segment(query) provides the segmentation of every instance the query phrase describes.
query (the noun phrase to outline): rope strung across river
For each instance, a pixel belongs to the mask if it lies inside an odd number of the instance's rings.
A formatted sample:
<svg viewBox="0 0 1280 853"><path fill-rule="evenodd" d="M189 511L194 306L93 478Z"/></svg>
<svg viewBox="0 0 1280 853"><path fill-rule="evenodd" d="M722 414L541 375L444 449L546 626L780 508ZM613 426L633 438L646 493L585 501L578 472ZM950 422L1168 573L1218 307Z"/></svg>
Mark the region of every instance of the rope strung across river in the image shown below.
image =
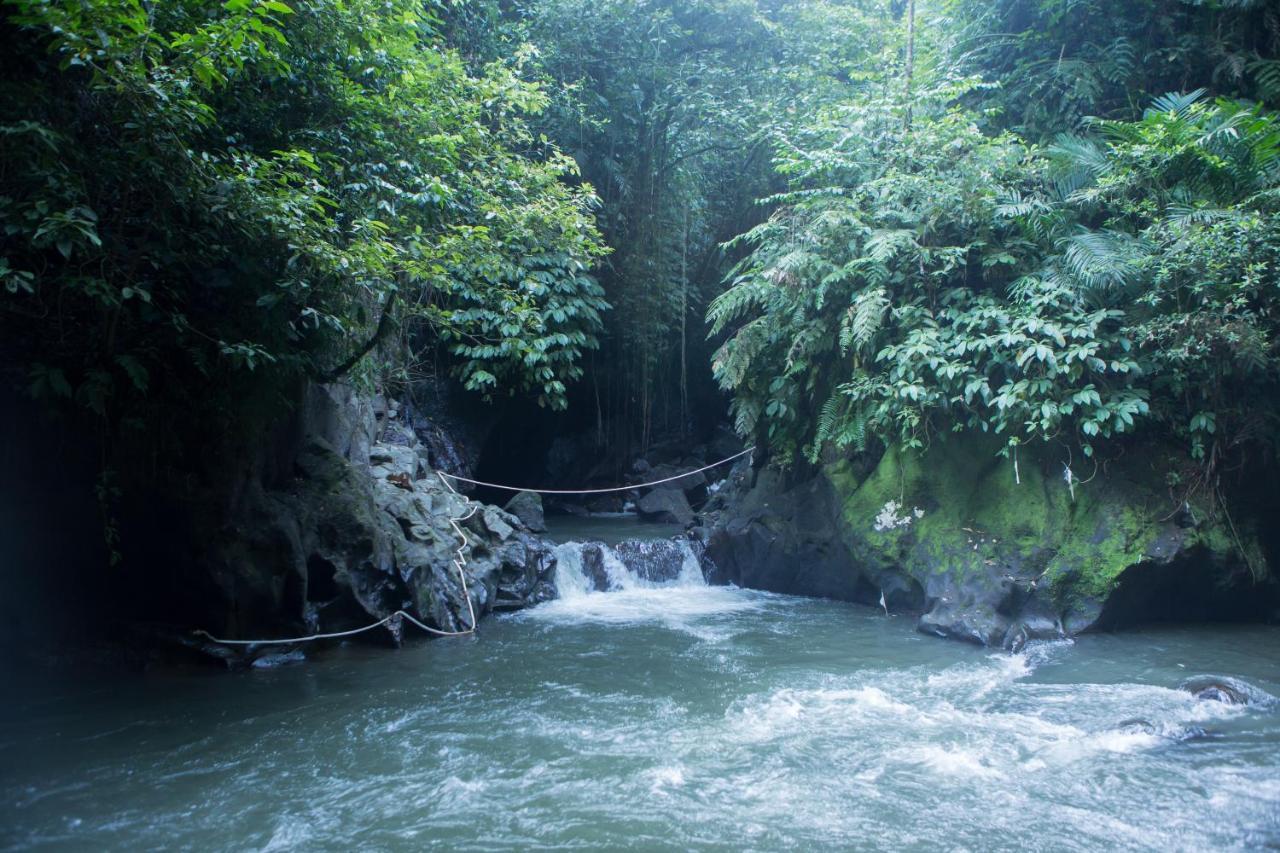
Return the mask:
<svg viewBox="0 0 1280 853"><path fill-rule="evenodd" d="M468 544L466 533L460 525L474 515L482 507L478 503L466 515L450 519L450 523L463 543L456 549L457 557L452 561L458 573L470 616L470 626L461 631L444 631L425 624L401 609L366 626L339 632L322 633L290 638L243 640L219 638L203 630L196 630L192 633L218 644L248 646L293 644L325 639L334 639L356 635L387 624L401 616L422 630L437 636L463 636L475 633L477 619L471 599L465 573L466 558L464 552ZM478 481L438 471L436 473L449 491L462 498L446 477L476 485L518 492L527 491L542 494L595 494L626 491L660 485L706 471L745 456L755 450L754 446L717 462L679 475L650 482L603 489L577 490L554 490L521 488Z"/></svg>
<svg viewBox="0 0 1280 853"><path fill-rule="evenodd" d="M302 637L252 640L238 640L219 638L202 629L192 632L220 644L249 646L290 644L351 636L382 626L401 616L422 630L438 636L463 636L474 633L477 620L471 600L464 570L465 564L464 550L467 544L466 534L460 525L476 513L481 507L477 504L464 516L450 519L450 524L458 534L462 542L456 552L458 556L453 562L458 572L470 615L470 627L460 631L444 631L425 624L403 610L398 610L382 619L362 627L341 632L319 633ZM454 495L458 494L448 482L441 480Z"/></svg>
<svg viewBox="0 0 1280 853"><path fill-rule="evenodd" d="M517 487L480 481L456 475L439 472L441 476L474 485L517 492L531 492L539 494L568 495L600 494L622 492L651 487L679 480L717 467L751 453L756 448L752 446L738 453L708 465L677 475L650 482L608 488L572 490Z"/></svg>

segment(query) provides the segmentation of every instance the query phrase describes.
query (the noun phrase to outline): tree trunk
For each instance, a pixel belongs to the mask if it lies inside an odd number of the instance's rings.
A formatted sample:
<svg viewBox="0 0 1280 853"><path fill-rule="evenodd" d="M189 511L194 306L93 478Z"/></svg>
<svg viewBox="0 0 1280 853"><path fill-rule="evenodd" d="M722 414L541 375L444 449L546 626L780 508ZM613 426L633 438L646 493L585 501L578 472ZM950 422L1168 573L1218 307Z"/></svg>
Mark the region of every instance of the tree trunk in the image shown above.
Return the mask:
<svg viewBox="0 0 1280 853"><path fill-rule="evenodd" d="M912 116L912 108L911 103L912 95L914 64L915 18L915 0L908 0L907 11L907 34L904 95L905 101L905 128L909 130L911 126Z"/></svg>

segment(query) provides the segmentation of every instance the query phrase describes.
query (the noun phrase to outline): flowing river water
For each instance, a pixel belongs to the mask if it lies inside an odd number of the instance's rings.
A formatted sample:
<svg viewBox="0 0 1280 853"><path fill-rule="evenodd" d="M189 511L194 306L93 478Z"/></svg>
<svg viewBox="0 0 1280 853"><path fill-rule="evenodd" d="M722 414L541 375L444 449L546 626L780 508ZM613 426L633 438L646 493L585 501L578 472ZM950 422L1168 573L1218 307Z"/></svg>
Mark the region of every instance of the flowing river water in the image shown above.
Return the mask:
<svg viewBox="0 0 1280 853"><path fill-rule="evenodd" d="M919 635L911 619L851 605L706 585L686 567L666 583L648 581L610 562L614 592L593 592L574 559L563 559L563 598L521 613L490 618L476 637L418 642L397 652L353 645L329 651L304 665L235 673L172 673L60 684L10 678L0 738L0 848L261 850L619 848L647 849L1132 850L1274 849L1280 845L1280 680L1280 629L1254 626L1162 627L1032 646L1015 655ZM1232 678L1252 701L1237 705L1194 698L1178 685L1203 673Z"/></svg>

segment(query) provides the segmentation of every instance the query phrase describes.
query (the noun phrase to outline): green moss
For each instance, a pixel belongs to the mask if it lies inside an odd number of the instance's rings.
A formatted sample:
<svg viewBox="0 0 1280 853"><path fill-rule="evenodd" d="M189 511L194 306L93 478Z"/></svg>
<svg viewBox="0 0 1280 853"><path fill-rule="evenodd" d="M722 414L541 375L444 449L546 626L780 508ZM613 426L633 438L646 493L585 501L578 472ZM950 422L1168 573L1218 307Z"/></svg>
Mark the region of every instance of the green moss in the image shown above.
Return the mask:
<svg viewBox="0 0 1280 853"><path fill-rule="evenodd" d="M1055 446L1020 447L1016 479L1013 459L999 456L1000 444L989 437L962 435L936 445L922 454L891 448L861 483L844 462L827 466L826 474L840 500L847 544L858 558L874 565L897 567L922 580L930 574L975 572L1009 574L1035 582L1044 577L1053 596L1066 607L1081 598L1104 598L1114 587L1121 573L1131 566L1189 544L1202 545L1214 554L1225 555L1237 550L1234 540L1221 523L1206 523L1185 533L1170 524L1167 491L1156 467L1137 457L1112 465L1108 474L1076 486L1074 498L1061 475L1063 463ZM901 527L876 531L876 518L890 501L900 504L899 517L919 508L924 514Z"/></svg>
<svg viewBox="0 0 1280 853"><path fill-rule="evenodd" d="M1158 520L1153 514L1133 505L1119 505L1091 494L1083 497L1078 505L1071 525L1065 530L1054 557L1047 568L1046 578L1055 597L1064 604L1082 595L1097 598L1103 597L1113 589L1119 576L1125 569L1142 561L1158 533Z"/></svg>
<svg viewBox="0 0 1280 853"><path fill-rule="evenodd" d="M998 565L1023 564L1036 560L1061 524L1067 495L1056 495L1038 460L1019 460L1019 477L1015 478L1013 460L997 456L1000 445L992 440L966 438L948 440L923 454L890 449L870 475L860 484L838 466L827 473L842 502L843 519L852 539L864 541L886 561L900 565L916 576L937 572L984 571ZM900 516L919 508L924 514L904 527L876 532L875 519L891 500L901 505Z"/></svg>

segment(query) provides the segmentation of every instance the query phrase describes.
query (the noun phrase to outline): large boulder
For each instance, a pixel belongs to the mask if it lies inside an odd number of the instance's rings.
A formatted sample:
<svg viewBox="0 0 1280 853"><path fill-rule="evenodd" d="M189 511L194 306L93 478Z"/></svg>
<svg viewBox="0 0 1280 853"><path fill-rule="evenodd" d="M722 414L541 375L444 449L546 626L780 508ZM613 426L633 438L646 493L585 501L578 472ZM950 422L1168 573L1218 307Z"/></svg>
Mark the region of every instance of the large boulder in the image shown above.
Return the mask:
<svg viewBox="0 0 1280 853"><path fill-rule="evenodd" d="M636 510L642 520L661 523L670 523L682 525L692 524L695 516L683 491L677 488L657 488L642 496L636 503Z"/></svg>
<svg viewBox="0 0 1280 853"><path fill-rule="evenodd" d="M985 644L1017 647L1031 639L1067 636L1090 629L1117 627L1150 619L1267 617L1280 599L1255 535L1242 518L1234 531L1206 511L1172 505L1159 467L1135 451L1114 462L1086 483L1064 478L1065 462L1047 449L1022 448L1018 462L997 455L998 445L979 437L961 436L937 443L923 455L889 449L874 467L860 471L850 460L830 459L812 476L794 484L767 468L753 482L714 499L707 548L720 579L763 588L861 601L919 613L921 631Z"/></svg>
<svg viewBox="0 0 1280 853"><path fill-rule="evenodd" d="M542 499L536 492L522 491L515 494L505 505L504 510L514 515L531 530L537 532L546 532L546 527Z"/></svg>
<svg viewBox="0 0 1280 853"><path fill-rule="evenodd" d="M735 466L725 490L713 498L709 515L710 529L702 531L707 540L706 556L711 564L709 580L782 593L832 598L876 605L883 594L890 609L919 611L925 598L920 584L905 573L889 566L859 567L843 532L840 496L825 477L810 477L792 485L775 469L760 470L754 483L749 482L750 469L745 462Z"/></svg>
<svg viewBox="0 0 1280 853"><path fill-rule="evenodd" d="M542 601L553 594L551 550L516 515L468 500L422 467L422 447L412 431L383 428L381 443L349 438L342 453L320 435L308 435L294 455L292 477L266 485L262 478L251 478L235 495L222 528L203 535L211 545L204 554L205 569L223 598L217 624L205 625L221 637L263 637L344 630L360 627L402 610L439 631L468 631L477 619L494 608L511 609ZM362 636L398 643L405 627L398 619ZM323 422L344 425L345 419L330 417Z"/></svg>

